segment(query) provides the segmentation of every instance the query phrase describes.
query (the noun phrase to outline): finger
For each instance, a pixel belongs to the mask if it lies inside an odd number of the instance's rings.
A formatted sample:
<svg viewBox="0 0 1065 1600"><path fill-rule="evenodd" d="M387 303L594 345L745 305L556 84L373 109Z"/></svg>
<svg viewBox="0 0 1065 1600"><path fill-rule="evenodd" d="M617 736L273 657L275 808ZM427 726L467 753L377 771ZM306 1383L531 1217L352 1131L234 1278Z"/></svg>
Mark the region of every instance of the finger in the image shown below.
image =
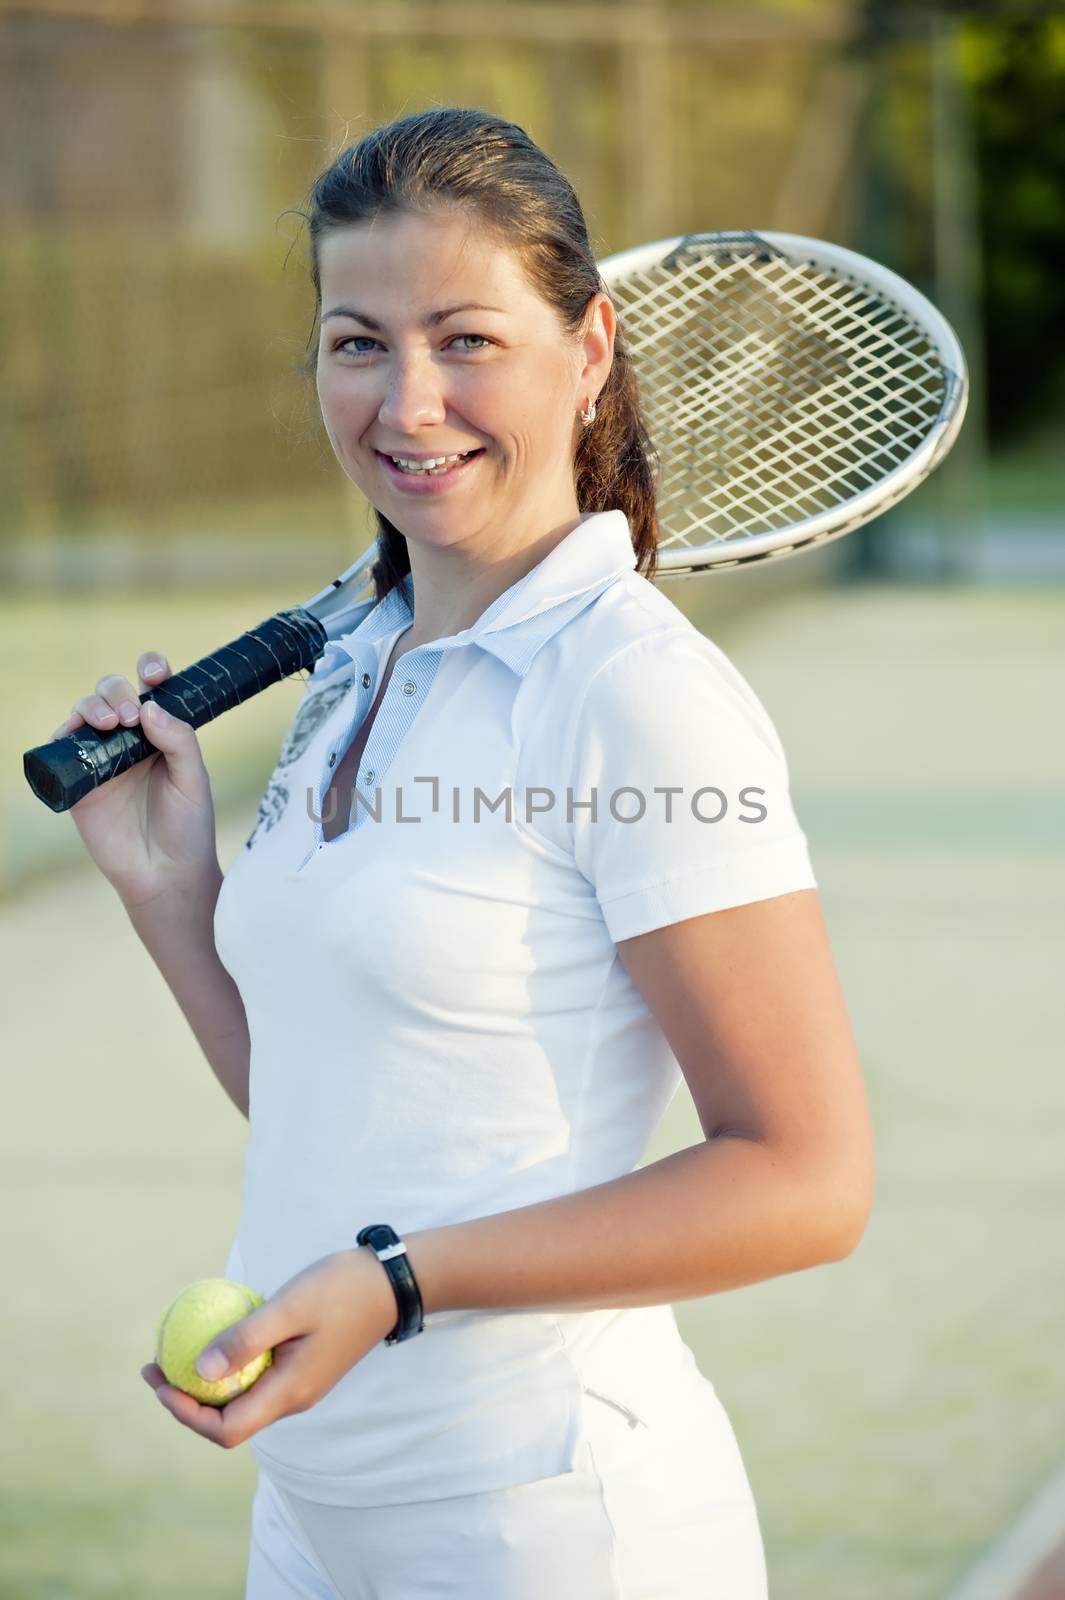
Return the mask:
<svg viewBox="0 0 1065 1600"><path fill-rule="evenodd" d="M142 704L140 722L141 730L153 746L165 754L170 777L177 786L191 796L199 788L203 762L195 731L191 724L169 712L153 698Z"/></svg>
<svg viewBox="0 0 1065 1600"><path fill-rule="evenodd" d="M290 1350L287 1354L289 1366L275 1370L276 1363L271 1365L247 1391L234 1397L222 1407L203 1404L186 1391L169 1383L160 1367L153 1361L142 1367L140 1373L147 1386L153 1389L159 1402L182 1424L223 1448L234 1448L267 1425L302 1408L292 1392ZM266 1383L273 1373L273 1382Z"/></svg>
<svg viewBox="0 0 1065 1600"><path fill-rule="evenodd" d="M170 674L170 669L165 656L160 652L144 652L138 659L138 676L143 690L150 688L164 681Z"/></svg>
<svg viewBox="0 0 1065 1600"><path fill-rule="evenodd" d="M146 1384L154 1391L159 1402L181 1423L217 1444L224 1443L223 1425L220 1419L221 1408L200 1403L196 1398L178 1387L169 1383L160 1367L153 1361L142 1367L140 1373Z"/></svg>
<svg viewBox="0 0 1065 1600"><path fill-rule="evenodd" d="M200 1377L212 1381L240 1371L256 1360L266 1351L274 1351L276 1356L278 1348L291 1343L311 1327L301 1312L292 1292L283 1297L272 1297L250 1312L218 1333L198 1355L195 1365Z"/></svg>
<svg viewBox="0 0 1065 1600"><path fill-rule="evenodd" d="M73 711L53 732L50 737L54 740L74 731L85 724L85 720L77 711Z"/></svg>
<svg viewBox="0 0 1065 1600"><path fill-rule="evenodd" d="M154 1364L141 1370L146 1382L154 1388L158 1401L183 1425L226 1450L234 1448L274 1421L303 1409L302 1401L296 1398L290 1376L274 1364L245 1392L236 1396L221 1407L203 1404L185 1391L169 1383Z"/></svg>
<svg viewBox="0 0 1065 1600"><path fill-rule="evenodd" d="M185 1391L164 1381L155 1388L156 1397L166 1410L185 1426L216 1444L223 1444L222 1408L202 1404Z"/></svg>
<svg viewBox="0 0 1065 1600"><path fill-rule="evenodd" d="M297 1385L296 1374L306 1361L300 1359L300 1347L306 1342L302 1336L275 1350L273 1362L248 1389L233 1398L219 1410L214 1425L208 1418L206 1432L225 1448L233 1448L276 1421L306 1409L302 1394Z"/></svg>
<svg viewBox="0 0 1065 1600"><path fill-rule="evenodd" d="M67 719L71 726L70 732L77 726L86 725L107 731L114 728L118 722L117 711L97 694L89 694L75 702L71 717Z"/></svg>
<svg viewBox="0 0 1065 1600"><path fill-rule="evenodd" d="M195 1364L198 1375L209 1381L214 1381L243 1368L272 1346L266 1321L261 1309L250 1313L220 1333L200 1352Z"/></svg>
<svg viewBox="0 0 1065 1600"><path fill-rule="evenodd" d="M72 731L83 724L106 731L113 730L119 723L119 714L114 705L100 693L99 686L96 693L87 695L75 702L72 715L63 726L65 731ZM100 682L123 682L131 690L128 680L115 678L110 680L101 678ZM139 720L140 706L138 700L136 715L132 722Z"/></svg>
<svg viewBox="0 0 1065 1600"><path fill-rule="evenodd" d="M99 714L103 720L108 710L113 711L117 720L125 726L134 726L139 722L141 713L139 694L127 677L117 674L109 674L100 678L96 685Z"/></svg>

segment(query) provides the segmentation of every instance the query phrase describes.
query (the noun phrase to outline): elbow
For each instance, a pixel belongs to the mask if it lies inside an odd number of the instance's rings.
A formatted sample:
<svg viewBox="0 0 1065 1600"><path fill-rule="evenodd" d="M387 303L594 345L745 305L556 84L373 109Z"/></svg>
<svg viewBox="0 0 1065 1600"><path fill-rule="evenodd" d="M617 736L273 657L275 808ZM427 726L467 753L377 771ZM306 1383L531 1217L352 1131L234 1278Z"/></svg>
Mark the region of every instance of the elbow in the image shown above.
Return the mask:
<svg viewBox="0 0 1065 1600"><path fill-rule="evenodd" d="M850 1126L828 1145L823 1145L816 1156L808 1156L803 1165L809 1194L813 1196L814 1221L811 1228L822 1242L823 1259L826 1263L844 1260L855 1252L865 1235L875 1209L877 1172L874 1133L867 1117L863 1126Z"/></svg>
<svg viewBox="0 0 1065 1600"><path fill-rule="evenodd" d="M861 1149L851 1148L843 1158L823 1152L791 1165L792 1195L801 1195L807 1245L814 1255L813 1265L843 1260L855 1252L864 1236L874 1211L876 1175L872 1143Z"/></svg>
<svg viewBox="0 0 1065 1600"><path fill-rule="evenodd" d="M863 1239L872 1216L875 1204L875 1172L871 1170L856 1177L852 1171L834 1187L826 1200L823 1191L819 1211L819 1230L826 1243L824 1258L826 1262L842 1261L854 1253Z"/></svg>
<svg viewBox="0 0 1065 1600"><path fill-rule="evenodd" d="M843 1261L856 1251L863 1238L872 1212L863 1215L859 1223L854 1224L848 1229L835 1235L831 1252L826 1255L826 1263Z"/></svg>

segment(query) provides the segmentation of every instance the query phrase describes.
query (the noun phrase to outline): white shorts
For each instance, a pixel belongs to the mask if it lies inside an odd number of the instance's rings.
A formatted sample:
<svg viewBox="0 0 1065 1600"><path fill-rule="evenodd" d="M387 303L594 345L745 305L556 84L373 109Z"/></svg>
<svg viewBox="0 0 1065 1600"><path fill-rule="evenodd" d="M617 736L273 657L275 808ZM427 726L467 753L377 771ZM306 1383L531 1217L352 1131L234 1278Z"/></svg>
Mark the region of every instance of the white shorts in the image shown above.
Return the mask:
<svg viewBox="0 0 1065 1600"><path fill-rule="evenodd" d="M756 1508L731 1423L713 1387L706 1380L667 1424L632 1426L631 1418L586 1388L583 1398L581 1435L574 1471L513 1487L434 1500L369 1507L334 1506L299 1498L267 1477L261 1468L253 1504L246 1600L565 1600L767 1600L767 1571Z"/></svg>

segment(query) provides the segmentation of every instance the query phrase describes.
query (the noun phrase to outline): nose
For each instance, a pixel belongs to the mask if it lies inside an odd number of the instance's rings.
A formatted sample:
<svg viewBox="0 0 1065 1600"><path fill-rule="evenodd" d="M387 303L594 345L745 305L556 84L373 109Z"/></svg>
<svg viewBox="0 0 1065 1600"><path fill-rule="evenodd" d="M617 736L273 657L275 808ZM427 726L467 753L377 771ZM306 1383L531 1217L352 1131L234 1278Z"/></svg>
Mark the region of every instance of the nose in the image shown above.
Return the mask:
<svg viewBox="0 0 1065 1600"><path fill-rule="evenodd" d="M445 419L446 409L440 374L435 370L431 360L414 354L405 357L397 356L390 366L384 395L379 410L379 419L383 428L413 435L425 426L441 422Z"/></svg>

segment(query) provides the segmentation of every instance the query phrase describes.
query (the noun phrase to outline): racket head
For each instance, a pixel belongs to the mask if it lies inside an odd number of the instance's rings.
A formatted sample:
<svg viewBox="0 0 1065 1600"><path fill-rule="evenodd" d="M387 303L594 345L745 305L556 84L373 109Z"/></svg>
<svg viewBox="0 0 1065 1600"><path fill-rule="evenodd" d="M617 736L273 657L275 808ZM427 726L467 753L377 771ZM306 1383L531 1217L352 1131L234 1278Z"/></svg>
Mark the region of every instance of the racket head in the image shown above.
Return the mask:
<svg viewBox="0 0 1065 1600"><path fill-rule="evenodd" d="M656 566L663 576L734 567L757 560L779 559L852 532L906 496L935 468L953 444L964 418L969 384L963 351L948 321L916 288L888 269L842 246L781 232L714 232L672 237L616 253L599 265L638 378L645 422L654 446L660 541Z"/></svg>

